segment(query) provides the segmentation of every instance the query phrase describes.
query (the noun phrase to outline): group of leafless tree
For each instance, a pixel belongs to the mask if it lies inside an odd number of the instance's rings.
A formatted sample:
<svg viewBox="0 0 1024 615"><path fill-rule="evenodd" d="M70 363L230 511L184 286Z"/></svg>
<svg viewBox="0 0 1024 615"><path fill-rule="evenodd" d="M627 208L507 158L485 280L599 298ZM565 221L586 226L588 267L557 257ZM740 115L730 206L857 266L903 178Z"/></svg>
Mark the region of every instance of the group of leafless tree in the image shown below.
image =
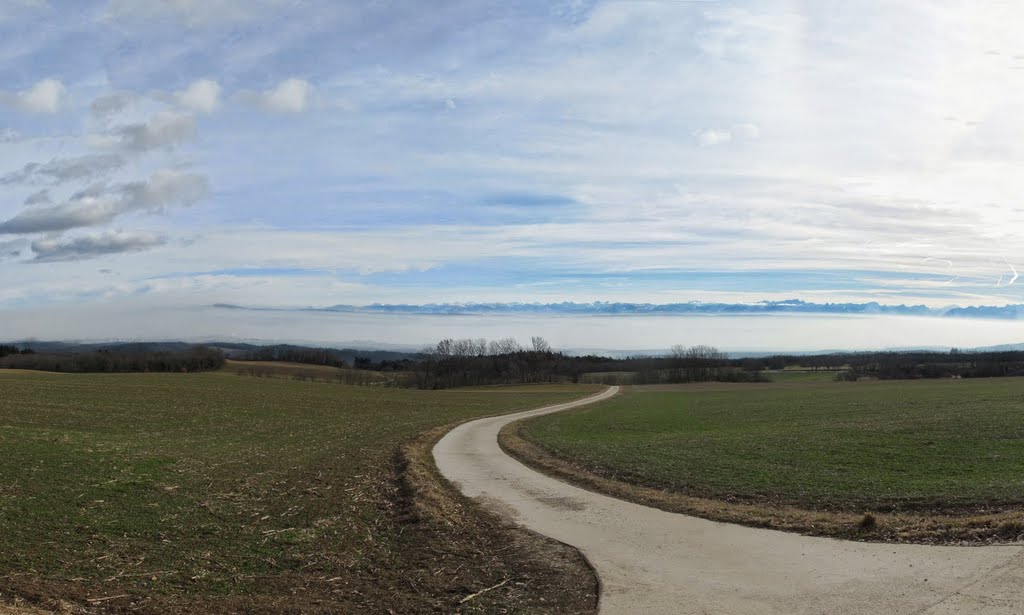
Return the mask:
<svg viewBox="0 0 1024 615"><path fill-rule="evenodd" d="M559 382L567 379L570 357L552 350L550 345L543 337L533 336L529 346L524 346L512 337L489 341L483 338L471 339L445 339L421 352L422 358L412 367L415 374L415 385L419 388L432 389L493 384L518 384L544 382Z"/></svg>
<svg viewBox="0 0 1024 615"><path fill-rule="evenodd" d="M597 356L573 356L553 350L543 337L533 337L527 347L512 338L489 341L482 339L446 339L422 352L422 359L413 365L416 387L430 389L491 384L517 384L547 382L580 381L582 377L594 374L629 374L628 382L639 384L720 381L744 382L764 379L758 372L748 369L741 361L729 359L726 354L710 346L674 346L667 356L615 359ZM619 382L618 375L610 377ZM604 382L599 376L595 381Z"/></svg>

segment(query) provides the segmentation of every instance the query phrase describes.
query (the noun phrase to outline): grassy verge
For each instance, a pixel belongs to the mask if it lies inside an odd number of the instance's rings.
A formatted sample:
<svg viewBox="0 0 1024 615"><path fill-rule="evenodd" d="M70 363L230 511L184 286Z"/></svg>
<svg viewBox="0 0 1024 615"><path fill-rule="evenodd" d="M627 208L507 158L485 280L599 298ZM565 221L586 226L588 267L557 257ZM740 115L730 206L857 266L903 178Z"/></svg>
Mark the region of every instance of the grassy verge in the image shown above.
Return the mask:
<svg viewBox="0 0 1024 615"><path fill-rule="evenodd" d="M538 406L584 395L584 387L551 390L517 386L515 394L422 392L215 374L0 374L0 578L0 600L72 612L194 613L501 612L542 612L547 599L571 613L592 610L585 569L572 552L502 526L438 480L418 434L471 418ZM508 579L504 585L463 603L462 598Z"/></svg>
<svg viewBox="0 0 1024 615"><path fill-rule="evenodd" d="M594 489L662 508L718 520L845 538L946 543L1024 540L1024 416L1020 411L1024 379L964 381L757 385L749 388L680 387L650 391L640 389L603 404L514 424L501 435L505 449L541 468Z"/></svg>

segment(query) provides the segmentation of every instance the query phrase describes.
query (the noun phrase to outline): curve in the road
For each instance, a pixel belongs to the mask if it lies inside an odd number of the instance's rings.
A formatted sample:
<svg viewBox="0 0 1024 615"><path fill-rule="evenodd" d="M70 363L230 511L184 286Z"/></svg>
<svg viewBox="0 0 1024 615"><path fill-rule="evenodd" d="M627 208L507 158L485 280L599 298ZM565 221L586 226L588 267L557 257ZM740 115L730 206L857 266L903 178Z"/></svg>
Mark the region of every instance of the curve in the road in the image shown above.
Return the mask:
<svg viewBox="0 0 1024 615"><path fill-rule="evenodd" d="M602 580L601 614L791 614L795 613L848 614L1024 614L1024 546L959 547L848 542L720 523L654 509L580 489L534 471L503 453L496 440L500 428L514 420L563 410L607 399L618 391L616 386L579 401L465 423L450 432L432 450L439 470L465 494L530 529L577 547L590 559Z"/></svg>

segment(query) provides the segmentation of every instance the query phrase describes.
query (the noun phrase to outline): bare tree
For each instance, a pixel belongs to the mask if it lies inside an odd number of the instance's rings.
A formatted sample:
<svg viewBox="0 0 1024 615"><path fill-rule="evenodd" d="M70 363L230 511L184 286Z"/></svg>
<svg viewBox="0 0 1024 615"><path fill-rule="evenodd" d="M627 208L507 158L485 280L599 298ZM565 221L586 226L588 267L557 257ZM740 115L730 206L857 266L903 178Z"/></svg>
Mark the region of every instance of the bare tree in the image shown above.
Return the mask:
<svg viewBox="0 0 1024 615"><path fill-rule="evenodd" d="M543 337L539 336L533 336L531 340L533 351L543 353L551 352L551 346Z"/></svg>
<svg viewBox="0 0 1024 615"><path fill-rule="evenodd" d="M686 364L687 354L687 348L681 344L675 344L670 348L669 355L669 367L667 376L669 382L682 382L684 379L684 368Z"/></svg>
<svg viewBox="0 0 1024 615"><path fill-rule="evenodd" d="M718 380L720 368L727 362L727 355L716 348L708 345L697 345L686 347L680 344L676 344L671 347L668 354L669 360L669 368L666 375L670 382L700 381Z"/></svg>
<svg viewBox="0 0 1024 615"><path fill-rule="evenodd" d="M508 355L517 353L522 351L522 348L518 342L512 337L508 337L490 342L489 347L489 354L494 355Z"/></svg>
<svg viewBox="0 0 1024 615"><path fill-rule="evenodd" d="M716 348L708 345L695 345L686 350L686 360L690 370L691 380L704 381L718 380L719 369L727 359L727 355Z"/></svg>
<svg viewBox="0 0 1024 615"><path fill-rule="evenodd" d="M707 345L695 345L686 350L685 354L686 358L715 361L719 361L727 359L727 354L714 347Z"/></svg>

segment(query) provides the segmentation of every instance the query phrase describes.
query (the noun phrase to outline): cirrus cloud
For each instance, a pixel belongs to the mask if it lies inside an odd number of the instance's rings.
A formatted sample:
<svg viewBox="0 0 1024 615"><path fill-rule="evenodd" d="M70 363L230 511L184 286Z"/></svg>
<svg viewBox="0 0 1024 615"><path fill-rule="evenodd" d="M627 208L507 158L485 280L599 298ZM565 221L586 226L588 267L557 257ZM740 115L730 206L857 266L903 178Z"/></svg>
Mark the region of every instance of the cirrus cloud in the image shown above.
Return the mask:
<svg viewBox="0 0 1024 615"><path fill-rule="evenodd" d="M77 236L68 238L44 238L31 242L31 248L35 255L31 262L77 261L107 255L129 252L139 252L166 244L166 238L155 233L119 230Z"/></svg>
<svg viewBox="0 0 1024 615"><path fill-rule="evenodd" d="M74 157L53 159L45 163L28 163L20 170L0 177L0 184L6 184L41 181L54 184L92 177L113 171L123 166L125 162L121 156L116 154L91 154Z"/></svg>

